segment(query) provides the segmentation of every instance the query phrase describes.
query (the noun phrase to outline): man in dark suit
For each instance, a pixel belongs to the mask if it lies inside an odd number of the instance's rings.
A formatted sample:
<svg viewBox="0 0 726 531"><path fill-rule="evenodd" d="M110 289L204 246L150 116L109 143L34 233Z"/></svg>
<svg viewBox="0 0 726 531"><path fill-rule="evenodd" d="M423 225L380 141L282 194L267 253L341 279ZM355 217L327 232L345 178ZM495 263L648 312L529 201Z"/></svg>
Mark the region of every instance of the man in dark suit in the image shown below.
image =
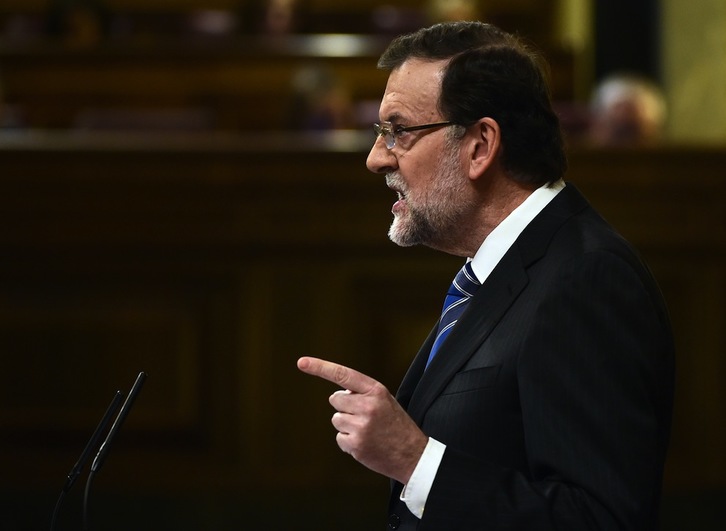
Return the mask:
<svg viewBox="0 0 726 531"><path fill-rule="evenodd" d="M667 314L657 286L631 247L598 215L573 185L562 181L566 166L562 137L536 57L514 37L487 24L463 22L438 25L395 40L378 63L391 72L381 104L377 138L366 163L399 195L389 236L401 246L421 244L468 259L446 297L442 317L412 363L395 398L377 381L352 369L308 356L297 361L300 370L335 382L344 389L330 396L339 446L364 465L393 479L388 528L406 530L656 530L663 467L670 427L673 386L673 343Z"/></svg>

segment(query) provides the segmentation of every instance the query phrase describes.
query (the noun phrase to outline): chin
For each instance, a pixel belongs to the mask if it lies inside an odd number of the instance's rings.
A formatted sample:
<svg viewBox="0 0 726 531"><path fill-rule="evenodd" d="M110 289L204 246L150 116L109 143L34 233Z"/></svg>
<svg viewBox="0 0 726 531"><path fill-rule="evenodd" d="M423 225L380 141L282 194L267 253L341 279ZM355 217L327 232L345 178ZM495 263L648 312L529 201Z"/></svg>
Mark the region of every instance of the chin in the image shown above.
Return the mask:
<svg viewBox="0 0 726 531"><path fill-rule="evenodd" d="M421 244L423 243L419 233L411 224L399 217L395 217L389 229L388 234L390 240L394 243L402 247L409 247Z"/></svg>

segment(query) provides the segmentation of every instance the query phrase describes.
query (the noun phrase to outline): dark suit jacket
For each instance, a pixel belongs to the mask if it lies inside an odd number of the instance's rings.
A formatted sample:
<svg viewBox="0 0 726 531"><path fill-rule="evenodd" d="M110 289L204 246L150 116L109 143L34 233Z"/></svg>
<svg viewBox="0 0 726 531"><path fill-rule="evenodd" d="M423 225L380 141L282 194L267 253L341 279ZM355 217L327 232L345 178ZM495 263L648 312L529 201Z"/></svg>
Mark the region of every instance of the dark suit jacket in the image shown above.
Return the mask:
<svg viewBox="0 0 726 531"><path fill-rule="evenodd" d="M433 332L425 342L401 384L397 398L426 434L448 445L420 522L399 499L401 484L393 484L388 528L425 531L482 530L656 530L663 467L669 435L672 404L674 348L668 317L658 287L632 248L596 212L571 183L530 223L471 300L466 311L425 373L424 368L433 340Z"/></svg>

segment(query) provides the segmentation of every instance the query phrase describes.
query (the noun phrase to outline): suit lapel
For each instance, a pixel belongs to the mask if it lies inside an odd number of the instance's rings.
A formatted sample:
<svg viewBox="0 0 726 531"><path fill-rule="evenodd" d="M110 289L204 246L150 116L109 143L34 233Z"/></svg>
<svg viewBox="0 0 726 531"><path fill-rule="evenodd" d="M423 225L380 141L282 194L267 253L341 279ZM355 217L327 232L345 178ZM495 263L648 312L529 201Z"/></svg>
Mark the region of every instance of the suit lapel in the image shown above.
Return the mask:
<svg viewBox="0 0 726 531"><path fill-rule="evenodd" d="M448 383L489 335L514 301L525 288L528 282L527 267L544 256L550 241L559 227L575 213L587 207L588 203L571 183L529 224L498 264L471 300L469 306L440 349L429 368L425 369L426 362L436 334L436 326L424 343L405 376L396 397L413 419L420 424L427 410Z"/></svg>
<svg viewBox="0 0 726 531"><path fill-rule="evenodd" d="M430 349L430 341L427 341L414 362L412 369L416 368L416 373L424 372L410 395L411 399L408 403L408 413L417 422L421 422L426 410L451 379L460 369L491 332L509 307L526 285L528 280L516 250L510 249L497 268L472 298L467 309L442 346L425 373L419 365L422 358L424 366Z"/></svg>
<svg viewBox="0 0 726 531"><path fill-rule="evenodd" d="M396 398L401 405L408 410L409 403L414 392L425 370L426 363L437 333L437 326L434 326L428 337L419 350L403 379L396 394Z"/></svg>

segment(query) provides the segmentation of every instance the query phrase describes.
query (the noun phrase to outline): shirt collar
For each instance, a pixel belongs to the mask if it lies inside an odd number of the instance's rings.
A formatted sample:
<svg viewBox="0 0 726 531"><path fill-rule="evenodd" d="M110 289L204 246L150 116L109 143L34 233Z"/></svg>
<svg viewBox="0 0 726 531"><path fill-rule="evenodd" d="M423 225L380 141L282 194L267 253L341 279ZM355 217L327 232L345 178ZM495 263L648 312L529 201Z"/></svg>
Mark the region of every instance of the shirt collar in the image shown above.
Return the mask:
<svg viewBox="0 0 726 531"><path fill-rule="evenodd" d="M528 225L565 186L564 181L560 180L551 185L546 184L536 190L531 194L515 209L488 235L471 261L473 270L479 281L483 283L504 255Z"/></svg>

